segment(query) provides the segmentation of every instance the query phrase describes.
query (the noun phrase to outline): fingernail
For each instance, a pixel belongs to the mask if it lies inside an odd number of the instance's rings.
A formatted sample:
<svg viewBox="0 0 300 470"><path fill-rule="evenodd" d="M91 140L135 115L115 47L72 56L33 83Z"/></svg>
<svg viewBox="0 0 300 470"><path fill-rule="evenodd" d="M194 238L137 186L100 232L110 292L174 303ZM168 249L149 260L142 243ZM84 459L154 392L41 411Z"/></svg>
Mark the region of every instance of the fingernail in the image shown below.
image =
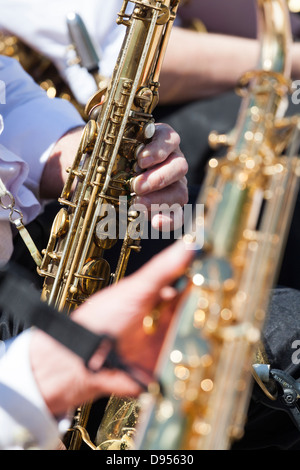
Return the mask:
<svg viewBox="0 0 300 470"><path fill-rule="evenodd" d="M148 151L144 154L139 156L138 162L141 168L146 168L152 165L154 161L154 158L150 155Z"/></svg>
<svg viewBox="0 0 300 470"><path fill-rule="evenodd" d="M203 253L203 246L202 246L196 241L195 237L194 237L189 234L185 234L183 237L183 241L186 249L188 250L192 250L195 254L196 255Z"/></svg>
<svg viewBox="0 0 300 470"><path fill-rule="evenodd" d="M132 185L135 193L138 194L146 193L150 191L150 187L148 182L141 176L140 178L139 176L135 178Z"/></svg>
<svg viewBox="0 0 300 470"><path fill-rule="evenodd" d="M136 175L140 174L142 171L142 169L140 167L137 162L133 165L133 170Z"/></svg>
<svg viewBox="0 0 300 470"><path fill-rule="evenodd" d="M135 158L138 159L141 154L142 153L144 148L145 148L145 144L142 143L138 145L135 151Z"/></svg>

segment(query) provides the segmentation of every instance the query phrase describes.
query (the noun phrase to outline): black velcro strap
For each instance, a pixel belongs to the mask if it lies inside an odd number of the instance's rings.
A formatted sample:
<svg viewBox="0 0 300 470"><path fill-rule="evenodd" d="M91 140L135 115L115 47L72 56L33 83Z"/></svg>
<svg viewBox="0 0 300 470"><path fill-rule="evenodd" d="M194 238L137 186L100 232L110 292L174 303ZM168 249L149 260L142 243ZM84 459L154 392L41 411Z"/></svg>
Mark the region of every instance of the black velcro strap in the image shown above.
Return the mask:
<svg viewBox="0 0 300 470"><path fill-rule="evenodd" d="M40 300L40 294L26 278L21 273L15 266L11 269L6 268L0 271L0 307L6 310L8 314L29 325L37 327L45 332L82 358L87 365L90 359L103 341L111 341L111 347L115 346L113 339L105 335L98 335L92 332L73 321L66 315L57 311L56 310Z"/></svg>
<svg viewBox="0 0 300 470"><path fill-rule="evenodd" d="M52 337L83 359L87 368L94 372L98 372L89 367L89 361L96 351L102 346L105 353L104 359L101 368L118 369L126 373L137 383L144 389L147 390L147 384L140 379L140 367L132 366L124 362L118 353L116 339L106 335L98 335L76 323L66 314L59 312L44 302L41 301L40 294L28 279L28 273L11 263L0 270L0 308L5 309L10 316L28 325L37 327Z"/></svg>

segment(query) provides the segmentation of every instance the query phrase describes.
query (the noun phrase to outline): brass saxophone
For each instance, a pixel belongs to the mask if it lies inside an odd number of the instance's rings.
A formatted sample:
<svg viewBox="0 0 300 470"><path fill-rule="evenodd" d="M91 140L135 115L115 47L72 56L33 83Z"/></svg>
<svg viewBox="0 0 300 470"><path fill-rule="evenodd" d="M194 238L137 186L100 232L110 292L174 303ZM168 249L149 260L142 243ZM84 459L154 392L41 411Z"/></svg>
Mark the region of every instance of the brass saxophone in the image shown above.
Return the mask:
<svg viewBox="0 0 300 470"><path fill-rule="evenodd" d="M177 449L198 450L224 450L230 448L233 441L243 435L252 382L252 364L267 311L269 295L279 264L298 188L298 173L299 117L284 118L286 100L288 95L290 68L289 51L291 36L286 0L257 0L258 23L260 27L261 46L258 70L246 74L241 80L242 106L233 137L225 156L219 159L212 158L209 162L207 174L197 204L204 204L205 222L204 244L188 271L175 313L158 362L156 373L158 379L156 393L147 393L141 400L141 409L134 447L139 450L173 450ZM194 220L195 227L200 229L201 220Z"/></svg>
<svg viewBox="0 0 300 470"><path fill-rule="evenodd" d="M115 283L124 276L131 251L140 251L141 234L137 222L140 213L131 209L131 199L130 179L136 175L137 151L153 136L155 129L152 112L158 101L159 75L170 32L177 12L179 0L125 0L118 15L117 23L126 26L124 41L110 82L107 89L100 89L90 100L86 107L86 112L89 118L83 132L80 144L59 201L63 206L55 218L47 246L43 253L43 261L38 271L40 275L45 277L42 293L42 299L59 310L68 313L78 306L96 291L111 283ZM81 442L81 435L85 437L85 429L90 410L90 404L86 404L78 410L75 420L75 427L82 432L74 431L69 448L77 449ZM126 228L122 235L108 233L108 214L115 215L114 222L126 218ZM109 251L116 243L120 243L120 253L114 271L105 257Z"/></svg>

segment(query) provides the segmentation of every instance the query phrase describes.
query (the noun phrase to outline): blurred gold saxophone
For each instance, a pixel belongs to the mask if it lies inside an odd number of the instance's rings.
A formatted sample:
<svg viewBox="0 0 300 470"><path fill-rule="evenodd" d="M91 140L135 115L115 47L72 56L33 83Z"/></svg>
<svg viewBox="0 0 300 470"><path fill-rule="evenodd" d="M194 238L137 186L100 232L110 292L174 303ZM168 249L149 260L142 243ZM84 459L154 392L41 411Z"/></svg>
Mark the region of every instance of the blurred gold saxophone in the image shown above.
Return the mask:
<svg viewBox="0 0 300 470"><path fill-rule="evenodd" d="M96 291L111 283L115 283L124 276L131 251L140 251L141 234L138 210L132 210L130 181L136 174L137 152L154 135L155 127L152 112L158 102L159 74L172 25L176 16L179 0L125 0L118 15L117 22L126 26L124 41L111 79L107 89L99 90L90 100L85 109L89 119L84 129L80 145L59 200L62 206L54 221L42 263L38 270L39 274L45 277L41 298L61 311L70 312ZM86 435L86 426L91 404L85 404L78 410L71 440L70 449L77 449ZM105 257L107 253L117 242L121 244L118 257L114 271ZM121 220L125 223L119 225L119 233L110 232L110 214L113 224Z"/></svg>
<svg viewBox="0 0 300 470"><path fill-rule="evenodd" d="M138 450L173 450L177 449L198 450L222 450L230 448L234 440L242 437L252 387L252 364L266 316L270 291L276 276L298 189L298 174L299 118L283 118L289 89L290 64L289 53L291 37L286 0L257 0L258 21L261 38L260 58L257 70L245 74L241 81L240 89L244 98L235 132L230 135L226 157L210 160L206 177L197 204L204 204L205 221L203 246L196 256L186 275L173 320L166 337L156 369L157 382L156 393L148 393L141 397L139 423L137 427L134 447ZM214 144L225 142L224 136L211 135ZM200 217L193 221L196 232L203 223Z"/></svg>

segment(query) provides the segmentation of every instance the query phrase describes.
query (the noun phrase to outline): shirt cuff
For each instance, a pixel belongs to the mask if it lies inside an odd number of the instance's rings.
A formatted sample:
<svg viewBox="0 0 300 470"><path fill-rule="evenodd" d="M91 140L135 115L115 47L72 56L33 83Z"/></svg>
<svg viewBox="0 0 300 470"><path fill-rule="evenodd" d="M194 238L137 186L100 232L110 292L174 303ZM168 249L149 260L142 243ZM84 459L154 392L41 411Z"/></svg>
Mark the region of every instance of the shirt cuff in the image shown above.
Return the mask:
<svg viewBox="0 0 300 470"><path fill-rule="evenodd" d="M63 99L53 98L55 99L44 99L41 103L43 110L38 120L33 120L33 124L27 126L26 133L21 128L16 130L16 126L25 121L27 115L33 115L35 109L38 104L39 99L18 108L18 118L17 120L14 111L6 119L3 137L12 119L15 124L15 135L21 135L19 148L10 148L28 164L29 170L26 185L38 199L39 197L40 181L44 167L54 146L59 139L74 128L83 127L85 123L80 116L72 104Z"/></svg>
<svg viewBox="0 0 300 470"><path fill-rule="evenodd" d="M12 449L16 448L25 449L30 449L34 448L48 450L57 448L60 436L66 432L70 424L70 420L66 417L56 420L49 411L43 399L33 375L30 363L29 352L30 343L32 335L32 330L27 330L16 338L4 344L5 344L5 352L2 346L2 358L0 355L0 422L2 423L0 427L0 449Z"/></svg>

